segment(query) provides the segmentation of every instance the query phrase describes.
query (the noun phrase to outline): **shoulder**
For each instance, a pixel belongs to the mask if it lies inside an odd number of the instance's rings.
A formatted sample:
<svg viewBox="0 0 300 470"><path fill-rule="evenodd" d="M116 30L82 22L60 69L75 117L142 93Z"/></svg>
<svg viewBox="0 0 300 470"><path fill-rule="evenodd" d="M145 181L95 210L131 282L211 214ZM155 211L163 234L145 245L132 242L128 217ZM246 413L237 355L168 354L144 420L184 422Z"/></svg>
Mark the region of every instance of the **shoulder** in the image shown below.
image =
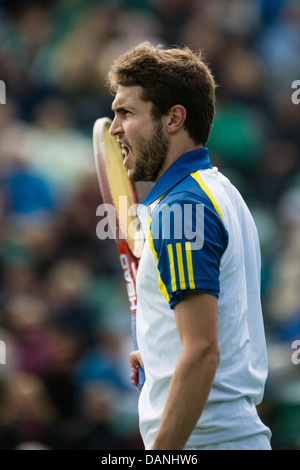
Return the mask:
<svg viewBox="0 0 300 470"><path fill-rule="evenodd" d="M198 205L202 205L214 212L215 208L213 202L208 190L204 187L204 183L201 187L199 184L199 179L194 174L190 174L167 192L159 199L151 212L152 219L155 219L158 214L173 212L176 213L176 210L181 211L188 207L190 205L196 207Z"/></svg>

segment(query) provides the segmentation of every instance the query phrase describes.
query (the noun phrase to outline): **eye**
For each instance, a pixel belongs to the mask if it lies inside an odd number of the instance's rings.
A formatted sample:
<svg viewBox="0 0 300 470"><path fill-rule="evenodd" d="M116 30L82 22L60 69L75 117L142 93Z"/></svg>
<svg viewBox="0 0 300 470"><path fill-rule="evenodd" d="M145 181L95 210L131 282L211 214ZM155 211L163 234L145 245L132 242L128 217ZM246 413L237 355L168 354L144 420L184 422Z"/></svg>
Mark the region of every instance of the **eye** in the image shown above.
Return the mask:
<svg viewBox="0 0 300 470"><path fill-rule="evenodd" d="M120 108L122 107L115 109L115 115L117 115L124 119L125 118L130 115L132 114L132 112L125 108Z"/></svg>

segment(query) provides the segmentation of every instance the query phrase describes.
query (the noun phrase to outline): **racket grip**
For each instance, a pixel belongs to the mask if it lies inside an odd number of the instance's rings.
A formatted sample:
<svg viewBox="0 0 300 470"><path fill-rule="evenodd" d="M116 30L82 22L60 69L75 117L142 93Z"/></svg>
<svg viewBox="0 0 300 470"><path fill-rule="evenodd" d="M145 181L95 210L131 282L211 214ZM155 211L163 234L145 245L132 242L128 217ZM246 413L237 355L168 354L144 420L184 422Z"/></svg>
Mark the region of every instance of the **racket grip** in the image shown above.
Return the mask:
<svg viewBox="0 0 300 470"><path fill-rule="evenodd" d="M141 390L144 384L146 379L145 378L145 372L143 368L139 364L138 369L139 382L138 387L141 392Z"/></svg>
<svg viewBox="0 0 300 470"><path fill-rule="evenodd" d="M131 317L132 337L133 337L134 349L136 350L140 349L138 347L136 335L136 316L134 313ZM138 368L138 372L139 382L138 387L141 392L141 390L146 380L145 376L145 372L141 365L139 365Z"/></svg>

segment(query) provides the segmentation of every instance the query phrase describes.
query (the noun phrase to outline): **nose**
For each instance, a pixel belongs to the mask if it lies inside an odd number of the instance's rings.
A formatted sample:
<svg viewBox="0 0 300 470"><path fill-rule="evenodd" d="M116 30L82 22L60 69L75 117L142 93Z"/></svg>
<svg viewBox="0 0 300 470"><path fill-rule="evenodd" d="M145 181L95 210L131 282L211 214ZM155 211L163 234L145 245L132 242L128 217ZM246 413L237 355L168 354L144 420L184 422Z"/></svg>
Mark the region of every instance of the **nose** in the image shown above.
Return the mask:
<svg viewBox="0 0 300 470"><path fill-rule="evenodd" d="M109 134L114 136L122 133L122 127L120 121L116 115L115 118L113 120L109 129Z"/></svg>

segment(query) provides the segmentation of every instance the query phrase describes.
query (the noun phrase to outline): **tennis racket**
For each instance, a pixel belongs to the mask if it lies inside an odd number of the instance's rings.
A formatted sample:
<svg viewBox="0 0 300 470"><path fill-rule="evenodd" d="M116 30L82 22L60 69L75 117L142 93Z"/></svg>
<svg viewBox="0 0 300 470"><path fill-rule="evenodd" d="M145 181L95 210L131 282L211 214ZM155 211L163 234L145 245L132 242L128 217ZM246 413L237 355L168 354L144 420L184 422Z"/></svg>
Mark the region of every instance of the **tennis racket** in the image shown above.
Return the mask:
<svg viewBox="0 0 300 470"><path fill-rule="evenodd" d="M115 137L109 134L109 129L112 121L107 116L96 120L93 130L93 140L94 154L99 185L102 197L104 203L112 205L115 210L114 220L110 220L110 211L108 211L108 222L114 230L116 243L125 280L131 313L131 325L134 348L138 349L136 334L136 311L137 307L136 278L138 266L143 246L143 240L139 234L138 230L133 230L137 225L137 217L136 212L132 210L138 202L137 194L135 185L128 178L127 171L123 164L124 157L120 146ZM143 368L139 365L139 389L141 389L145 380L145 376Z"/></svg>

